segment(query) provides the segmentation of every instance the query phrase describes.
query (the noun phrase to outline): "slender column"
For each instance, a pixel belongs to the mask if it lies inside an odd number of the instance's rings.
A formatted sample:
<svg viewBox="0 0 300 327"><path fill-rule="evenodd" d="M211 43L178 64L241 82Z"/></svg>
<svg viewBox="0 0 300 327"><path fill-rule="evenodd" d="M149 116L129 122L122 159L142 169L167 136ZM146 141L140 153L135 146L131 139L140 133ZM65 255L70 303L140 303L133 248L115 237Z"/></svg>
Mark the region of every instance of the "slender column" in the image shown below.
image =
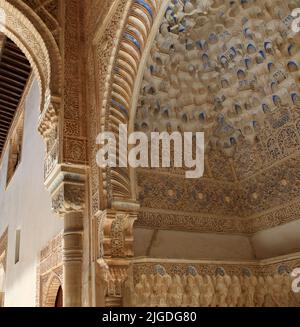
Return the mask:
<svg viewBox="0 0 300 327"><path fill-rule="evenodd" d="M68 213L64 215L64 246L63 263L64 261L63 270L64 277L63 294L63 303L64 307L80 307L82 304L82 269L83 247L83 213L79 211L80 212L74 212Z"/></svg>
<svg viewBox="0 0 300 327"><path fill-rule="evenodd" d="M55 175L53 176L52 185L58 185L52 193L52 207L55 212L60 215L64 222L64 228L63 263L63 305L66 307L78 307L82 306L82 287L83 253L83 225L85 210L85 176L83 170L81 175L79 170L77 168L76 172L70 171L70 167L60 166Z"/></svg>

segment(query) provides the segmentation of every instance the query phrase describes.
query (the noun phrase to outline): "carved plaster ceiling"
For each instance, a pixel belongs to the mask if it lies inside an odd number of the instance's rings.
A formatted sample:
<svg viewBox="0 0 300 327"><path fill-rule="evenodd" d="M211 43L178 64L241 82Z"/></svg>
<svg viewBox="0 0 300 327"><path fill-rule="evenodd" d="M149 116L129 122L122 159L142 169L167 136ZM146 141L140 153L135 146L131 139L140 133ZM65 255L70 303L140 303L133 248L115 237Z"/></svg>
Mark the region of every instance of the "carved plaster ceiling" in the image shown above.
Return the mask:
<svg viewBox="0 0 300 327"><path fill-rule="evenodd" d="M294 8L300 7L300 0L283 1L265 0L239 1L211 0L207 13L203 13L202 0L177 1L171 0L168 5L148 58L138 101L135 129L149 133L153 131L204 131L206 140L205 178L190 182L184 180L181 172L174 168L170 171L158 170L159 177L140 170L137 179L142 207L158 210L160 206L165 212L210 213L220 217L239 217L252 216L299 198L299 190L300 108L299 72L300 62L300 35L293 32L291 27L293 19L291 13Z"/></svg>
<svg viewBox="0 0 300 327"><path fill-rule="evenodd" d="M300 5L299 1L273 1L210 1L211 5L207 15L203 14L202 0L175 1L170 1L149 57L139 100L136 122L136 128L146 131L157 130L204 131L209 148L222 150L226 154L232 156L237 144L245 141L249 144L256 143L259 132L268 124L272 129L276 130L299 117L300 97L298 81L299 77L299 36L294 35L291 28L292 19L291 14L292 9Z"/></svg>

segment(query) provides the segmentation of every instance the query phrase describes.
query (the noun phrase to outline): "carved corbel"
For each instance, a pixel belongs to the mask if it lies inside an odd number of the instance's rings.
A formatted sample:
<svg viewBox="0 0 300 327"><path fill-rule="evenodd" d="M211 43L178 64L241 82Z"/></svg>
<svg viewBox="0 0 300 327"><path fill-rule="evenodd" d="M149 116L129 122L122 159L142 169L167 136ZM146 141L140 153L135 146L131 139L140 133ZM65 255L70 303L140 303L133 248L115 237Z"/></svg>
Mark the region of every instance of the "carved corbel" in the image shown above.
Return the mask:
<svg viewBox="0 0 300 327"><path fill-rule="evenodd" d="M102 257L107 258L128 258L133 257L133 225L137 217L137 212L133 211L121 211L112 209L108 209L99 213L97 220L98 232L98 242L99 246L98 251L98 258Z"/></svg>
<svg viewBox="0 0 300 327"><path fill-rule="evenodd" d="M85 190L84 185L80 184L70 183L63 183L59 189L55 193L52 197L52 209L60 215L63 215L70 212L77 211L83 211L84 207Z"/></svg>
<svg viewBox="0 0 300 327"><path fill-rule="evenodd" d="M109 209L99 212L97 219L97 233L98 237L97 262L96 276L97 292L97 305L101 306L105 305L110 307L121 306L123 297L124 284L128 277L128 272L134 252L133 249L133 227L134 223L137 218L137 206L132 205L126 206L122 205L115 209ZM105 280L102 279L105 274Z"/></svg>
<svg viewBox="0 0 300 327"><path fill-rule="evenodd" d="M55 167L59 162L59 128L58 124L59 118L60 100L56 98L52 98L52 99L47 107L42 113L39 121L39 125L38 129L44 140L46 145L46 154L44 162L44 178L46 179Z"/></svg>

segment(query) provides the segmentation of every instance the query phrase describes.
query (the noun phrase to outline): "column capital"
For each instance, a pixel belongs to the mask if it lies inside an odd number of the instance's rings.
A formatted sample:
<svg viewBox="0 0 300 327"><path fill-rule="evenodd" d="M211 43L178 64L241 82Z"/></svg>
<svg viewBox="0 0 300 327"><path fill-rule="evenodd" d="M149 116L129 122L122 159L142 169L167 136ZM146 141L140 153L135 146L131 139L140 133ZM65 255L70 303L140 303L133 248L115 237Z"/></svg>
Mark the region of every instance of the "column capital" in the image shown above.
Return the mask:
<svg viewBox="0 0 300 327"><path fill-rule="evenodd" d="M84 184L76 183L62 183L58 189L52 196L52 210L60 215L64 215L70 212L82 211L84 210L85 194L85 189Z"/></svg>
<svg viewBox="0 0 300 327"><path fill-rule="evenodd" d="M97 223L98 245L98 250L97 257L106 259L113 258L120 258L124 259L133 257L133 225L137 217L138 212L136 210L134 211L126 210L107 209L103 211L100 211L97 215Z"/></svg>
<svg viewBox="0 0 300 327"><path fill-rule="evenodd" d="M86 188L85 181L86 177L86 173L84 167L78 167L73 165L69 166L65 165L58 165L54 171L45 182L46 186L51 193L52 201L52 210L60 215L64 215L68 213L79 211L83 211L85 207Z"/></svg>
<svg viewBox="0 0 300 327"><path fill-rule="evenodd" d="M131 260L127 259L103 259L101 258L97 260L96 269L96 280L98 285L97 289L96 304L98 306L114 307L118 307L122 306L124 293L124 284L128 277L128 270L132 267Z"/></svg>

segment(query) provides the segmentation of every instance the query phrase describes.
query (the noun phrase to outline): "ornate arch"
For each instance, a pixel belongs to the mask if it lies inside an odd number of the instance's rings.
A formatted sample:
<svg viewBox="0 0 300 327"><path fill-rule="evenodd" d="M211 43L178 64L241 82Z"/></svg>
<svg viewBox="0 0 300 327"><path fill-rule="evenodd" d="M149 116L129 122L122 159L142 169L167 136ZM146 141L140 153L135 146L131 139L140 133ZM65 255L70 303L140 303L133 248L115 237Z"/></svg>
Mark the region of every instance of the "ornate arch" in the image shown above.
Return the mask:
<svg viewBox="0 0 300 327"><path fill-rule="evenodd" d="M0 31L6 35L16 43L18 47L22 50L30 62L39 84L41 95L41 111L46 112L51 102L59 97L61 93L61 57L58 48L52 35L46 26L33 10L24 3L20 1L6 0L0 0Z"/></svg>
<svg viewBox="0 0 300 327"><path fill-rule="evenodd" d="M98 133L102 131L112 131L118 140L118 129L120 123L129 125L134 114L133 109L135 104L133 103L134 91L139 89L138 82L143 77L143 58L150 50L152 37L154 39L160 21L159 16L163 14L169 0L117 0L111 6L107 16L100 26L96 25L91 33L93 39L87 52L88 56L88 65L87 69L88 83L92 87L88 101L89 113L89 155L91 171L90 186L90 196L92 207L92 212L97 225L97 236L94 241L96 248L98 267L97 278L102 279L104 274L106 280L110 282L109 290L103 290L103 285L98 285L96 293L101 297L101 303L110 306L120 306L122 298L120 284L126 279L128 266L133 256L133 224L136 219L139 206L131 186L134 182L128 168L115 168L99 169L95 161L97 149L95 142ZM102 265L103 260L107 259L104 269Z"/></svg>
<svg viewBox="0 0 300 327"><path fill-rule="evenodd" d="M112 68L108 70L105 86L104 96L102 101L101 124L101 131L105 130L113 132L118 136L118 128L119 124L128 124L128 132L133 132L138 96L146 66L146 61L148 57L153 43L170 0L131 0L131 3L126 13L125 23L119 37L115 50L112 54L111 62L113 62ZM118 206L119 202L128 201L136 201L135 169L128 168L108 168L102 172L103 186L103 196L107 201L107 207L113 207ZM203 0L203 7L208 4Z"/></svg>
<svg viewBox="0 0 300 327"><path fill-rule="evenodd" d="M62 283L58 275L53 272L49 279L48 283L46 287L45 296L43 300L43 307L54 307L57 295L59 289L62 285Z"/></svg>
<svg viewBox="0 0 300 327"><path fill-rule="evenodd" d="M143 74L145 68L143 64L146 59L163 15L168 4L169 0L134 0L131 4L126 14L126 21L119 39L113 62L112 72L114 72L109 81L105 86L105 95L102 102L101 125L101 130L111 131L118 135L118 124L127 124L129 127L129 131L133 129L133 124L136 104L135 95L139 91ZM134 180L134 170L127 168L109 168L102 172L104 182L103 185L103 190L108 200L108 207L113 206L113 202L124 201L135 201L136 199Z"/></svg>

